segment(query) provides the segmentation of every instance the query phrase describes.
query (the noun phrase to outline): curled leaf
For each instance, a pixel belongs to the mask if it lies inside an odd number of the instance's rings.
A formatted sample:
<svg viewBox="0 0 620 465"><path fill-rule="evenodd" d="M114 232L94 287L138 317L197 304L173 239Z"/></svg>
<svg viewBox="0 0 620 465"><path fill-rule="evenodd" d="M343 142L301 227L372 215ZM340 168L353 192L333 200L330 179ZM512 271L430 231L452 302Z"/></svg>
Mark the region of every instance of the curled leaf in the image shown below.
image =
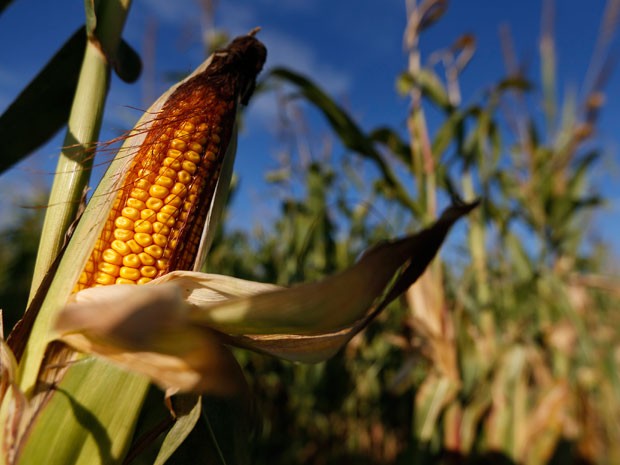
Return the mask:
<svg viewBox="0 0 620 465"><path fill-rule="evenodd" d="M87 289L76 294L61 313L56 326L62 340L79 350L100 355L135 371L146 374L161 386L184 391L226 391L234 388L238 368L224 344L230 344L296 361L313 362L324 360L333 355L382 310L418 279L435 255L453 223L473 208L476 204L461 204L449 208L436 223L416 234L375 246L367 251L358 262L347 270L318 282L287 288L223 276L178 270L142 286L119 285Z"/></svg>
<svg viewBox="0 0 620 465"><path fill-rule="evenodd" d="M147 375L163 388L197 392L207 391L223 394L234 392L242 380L234 359L215 333L207 329L187 324L187 316L190 306L182 297L179 286L167 284L148 286L147 292L135 292L142 287L126 286L112 286L105 288L93 288L109 291L97 293L79 292L79 302L70 302L62 314L57 327L63 334L63 341L82 352L95 353L134 371Z"/></svg>

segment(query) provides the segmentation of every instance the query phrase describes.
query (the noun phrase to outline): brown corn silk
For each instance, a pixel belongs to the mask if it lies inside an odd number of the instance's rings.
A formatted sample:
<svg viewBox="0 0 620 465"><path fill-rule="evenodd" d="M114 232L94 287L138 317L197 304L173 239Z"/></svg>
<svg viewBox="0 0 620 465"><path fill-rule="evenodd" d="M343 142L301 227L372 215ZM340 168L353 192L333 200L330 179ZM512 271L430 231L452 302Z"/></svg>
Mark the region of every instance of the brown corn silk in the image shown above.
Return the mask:
<svg viewBox="0 0 620 465"><path fill-rule="evenodd" d="M256 76L262 67L266 54L264 46L251 35L235 39L227 49L215 53L212 63L205 71L181 85L170 97L153 121L143 142L131 164L122 188L118 193L104 228L86 265L75 287L75 291L94 286L117 284L142 284L173 270L186 270L192 268L200 242L203 229L235 121L237 100L246 103L253 90Z"/></svg>

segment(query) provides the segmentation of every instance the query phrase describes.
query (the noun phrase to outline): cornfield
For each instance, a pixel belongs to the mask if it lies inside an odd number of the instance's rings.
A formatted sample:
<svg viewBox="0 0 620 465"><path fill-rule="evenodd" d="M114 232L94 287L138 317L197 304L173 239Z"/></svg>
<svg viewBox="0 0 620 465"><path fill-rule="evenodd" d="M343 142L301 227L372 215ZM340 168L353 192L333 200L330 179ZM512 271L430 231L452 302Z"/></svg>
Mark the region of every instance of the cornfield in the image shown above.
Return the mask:
<svg viewBox="0 0 620 465"><path fill-rule="evenodd" d="M221 464L607 464L620 464L620 280L606 244L592 242L584 225L606 204L592 180L605 155L596 134L614 59L608 50L594 50L589 86L581 100L570 92L558 100L555 38L544 30L540 40L540 78L529 76L509 52L512 38L504 31L506 74L499 82L485 83L485 93L462 96L460 78L476 53L476 38L466 33L433 54L443 60L428 60L421 47L426 31L440 26L447 1L407 2L406 65L395 81L398 94L409 102L405 129L382 124L366 131L345 106L310 78L291 68L271 67L258 29L217 48L205 63L158 99L131 131L121 137L122 145L95 193L84 194L94 159L109 148L97 141L111 70L130 83L139 77L140 57L120 38L131 1L86 3L86 27L76 32L0 118L0 138L15 127L31 140L5 144L2 170L27 155L65 123L69 126L46 209L21 214L1 236L0 299L5 327L0 360L0 463ZM305 138L303 114L320 115L329 128L329 152L317 143L289 145L277 168L265 174L266 183L277 193L278 218L267 227L232 229L228 211L238 189L232 171L241 109L255 92L277 100L283 141ZM57 81L64 86L65 101L44 118L24 117L37 112L41 82ZM598 44L609 44L620 14L619 1L609 0ZM455 222L460 221L442 253L435 255ZM72 84L63 76L70 67L77 69ZM439 116L439 124L429 124L429 112Z"/></svg>

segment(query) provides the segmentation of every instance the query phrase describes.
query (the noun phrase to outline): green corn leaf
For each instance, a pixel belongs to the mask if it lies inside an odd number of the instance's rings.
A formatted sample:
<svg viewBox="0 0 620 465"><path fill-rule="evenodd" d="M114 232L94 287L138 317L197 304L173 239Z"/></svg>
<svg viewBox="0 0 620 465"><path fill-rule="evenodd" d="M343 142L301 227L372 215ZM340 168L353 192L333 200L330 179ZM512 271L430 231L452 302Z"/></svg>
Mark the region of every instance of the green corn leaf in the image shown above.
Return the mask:
<svg viewBox="0 0 620 465"><path fill-rule="evenodd" d="M85 28L81 27L72 35L31 82L21 92L0 117L0 153L4 154L0 160L0 174L44 144L56 134L67 122L79 76L86 43ZM140 56L123 40L119 47L118 60L114 63L116 72L125 82L133 82L139 77L141 70Z"/></svg>
<svg viewBox="0 0 620 465"><path fill-rule="evenodd" d="M76 363L56 388L54 397L32 424L20 449L18 465L38 464L61 465L69 464L119 463L127 449L140 408L148 387L148 380L142 376L130 374L113 365L99 360L85 359Z"/></svg>
<svg viewBox="0 0 620 465"><path fill-rule="evenodd" d="M112 63L114 70L121 80L128 83L133 83L140 77L142 69L142 63L139 55L126 41L122 40L119 45L114 57L115 58Z"/></svg>
<svg viewBox="0 0 620 465"><path fill-rule="evenodd" d="M100 1L98 0L84 0L84 6L86 22L86 31L89 36L93 35L97 25L97 16L96 12Z"/></svg>
<svg viewBox="0 0 620 465"><path fill-rule="evenodd" d="M413 76L416 85L420 87L423 95L440 108L446 111L450 111L453 107L450 101L448 93L438 76L431 70L427 68L418 70L417 75Z"/></svg>
<svg viewBox="0 0 620 465"><path fill-rule="evenodd" d="M2 14L2 12L15 0L0 0L0 14Z"/></svg>
<svg viewBox="0 0 620 465"><path fill-rule="evenodd" d="M423 96L427 98L438 107L448 112L454 109L453 105L450 102L449 96L447 91L437 75L432 69L424 68L417 71L415 75L407 72L401 74L396 83L397 91L402 95L408 95L413 89L417 88L421 91Z"/></svg>
<svg viewBox="0 0 620 465"><path fill-rule="evenodd" d="M296 86L303 97L318 108L326 118L334 131L338 136L345 147L357 153L363 157L373 162L380 171L389 189L394 193L394 197L406 207L417 212L418 207L413 201L381 154L374 146L372 139L366 135L349 115L331 98L305 76L283 68L273 68L270 75Z"/></svg>
<svg viewBox="0 0 620 465"><path fill-rule="evenodd" d="M252 441L257 419L250 398L250 392L246 391L234 396L203 396L203 420L213 443L218 445L218 452L221 463L231 465L249 465L253 463L252 456Z"/></svg>
<svg viewBox="0 0 620 465"><path fill-rule="evenodd" d="M418 390L415 401L415 434L417 439L423 442L430 442L433 436L438 430L438 420L441 414L444 410L455 397L458 391L458 382L447 377L431 374L424 381Z"/></svg>
<svg viewBox="0 0 620 465"><path fill-rule="evenodd" d="M200 418L202 409L202 402L200 396L180 396L174 398L175 408L177 418L174 424L166 436L153 465L164 465L166 462L181 445L193 430Z"/></svg>
<svg viewBox="0 0 620 465"><path fill-rule="evenodd" d="M410 145L404 141L399 134L395 131L388 127L380 127L371 132L369 136L372 140L380 143L389 148L394 155L396 155L399 160L407 165L411 163L411 157L412 157Z"/></svg>
<svg viewBox="0 0 620 465"><path fill-rule="evenodd" d="M10 105L0 117L0 152L3 156L0 160L0 172L3 172L49 140L67 122L78 79L86 42L85 31L83 27L75 32L39 73Z"/></svg>

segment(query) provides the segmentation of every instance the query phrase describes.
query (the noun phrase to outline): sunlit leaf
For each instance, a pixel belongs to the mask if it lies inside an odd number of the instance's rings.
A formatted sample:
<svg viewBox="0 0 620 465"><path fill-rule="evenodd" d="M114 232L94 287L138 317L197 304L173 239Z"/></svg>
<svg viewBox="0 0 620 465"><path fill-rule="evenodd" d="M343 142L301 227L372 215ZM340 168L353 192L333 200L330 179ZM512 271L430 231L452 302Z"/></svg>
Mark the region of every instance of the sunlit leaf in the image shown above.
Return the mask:
<svg viewBox="0 0 620 465"><path fill-rule="evenodd" d="M37 464L61 464L116 463L124 456L148 385L142 376L128 374L114 365L97 360L87 359L77 362L56 388L54 398L37 418L23 443L20 446L19 465ZM100 383L101 376L106 379L106 383Z"/></svg>
<svg viewBox="0 0 620 465"><path fill-rule="evenodd" d="M17 373L17 363L11 350L0 334L0 399L2 399L9 386L15 382ZM0 313L0 319L1 317L1 311Z"/></svg>
<svg viewBox="0 0 620 465"><path fill-rule="evenodd" d="M237 392L242 379L234 359L215 334L207 329L188 325L187 320L190 307L182 297L180 287L168 285L147 286L146 292L127 286L111 286L103 288L109 292L95 294L95 298L81 304L68 304L59 323L59 330L63 331L67 328L79 328L81 332L66 332L63 337L64 341L81 351L98 354L121 365L147 375L163 388L197 392L207 391L222 394Z"/></svg>

